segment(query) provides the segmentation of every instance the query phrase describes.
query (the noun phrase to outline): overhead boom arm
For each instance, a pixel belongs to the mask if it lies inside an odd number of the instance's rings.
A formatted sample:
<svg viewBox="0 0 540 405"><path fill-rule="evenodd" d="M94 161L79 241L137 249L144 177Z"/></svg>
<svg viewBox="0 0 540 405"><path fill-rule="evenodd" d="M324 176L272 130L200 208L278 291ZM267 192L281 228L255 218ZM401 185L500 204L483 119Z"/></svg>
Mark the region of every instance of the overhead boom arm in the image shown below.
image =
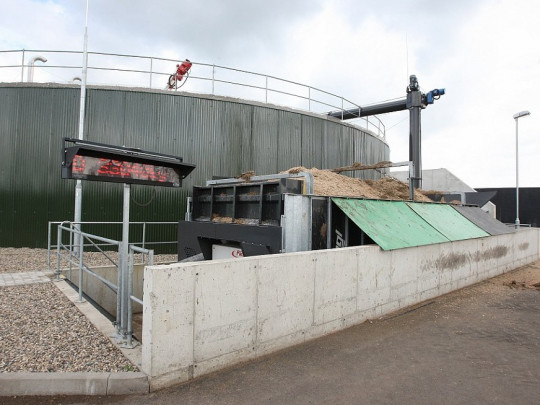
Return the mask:
<svg viewBox="0 0 540 405"><path fill-rule="evenodd" d="M414 163L414 169L413 186L420 189L422 185L421 146L421 110L431 104L445 94L445 89L435 89L425 94L421 92L417 79L415 75L411 75L409 85L406 90L408 95L405 98L393 101L380 103L348 110L329 112L328 116L345 120L358 118L406 110L410 111L409 155L409 160Z"/></svg>

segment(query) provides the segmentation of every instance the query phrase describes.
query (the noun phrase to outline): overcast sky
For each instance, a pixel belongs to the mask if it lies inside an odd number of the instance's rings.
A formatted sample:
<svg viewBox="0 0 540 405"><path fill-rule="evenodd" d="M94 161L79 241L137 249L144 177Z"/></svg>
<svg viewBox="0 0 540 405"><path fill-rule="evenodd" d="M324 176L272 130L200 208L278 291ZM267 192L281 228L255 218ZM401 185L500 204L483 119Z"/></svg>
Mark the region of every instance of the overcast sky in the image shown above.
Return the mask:
<svg viewBox="0 0 540 405"><path fill-rule="evenodd" d="M422 148L424 169L446 168L473 187L515 187L515 113L528 109L532 115L519 120L520 186L539 187L540 127L540 2L535 0L334 0L152 0L89 0L89 51L163 57L219 65L276 76L338 94L360 105L364 105L404 96L409 74L416 74L423 92L445 87L447 94L422 112ZM83 50L85 0L0 0L0 50L26 49ZM379 116L386 126L392 162L408 160L408 112L401 112ZM14 75L0 68L0 81L20 80L20 72ZM189 91L193 82L187 82L183 90ZM67 78L52 77L57 82Z"/></svg>

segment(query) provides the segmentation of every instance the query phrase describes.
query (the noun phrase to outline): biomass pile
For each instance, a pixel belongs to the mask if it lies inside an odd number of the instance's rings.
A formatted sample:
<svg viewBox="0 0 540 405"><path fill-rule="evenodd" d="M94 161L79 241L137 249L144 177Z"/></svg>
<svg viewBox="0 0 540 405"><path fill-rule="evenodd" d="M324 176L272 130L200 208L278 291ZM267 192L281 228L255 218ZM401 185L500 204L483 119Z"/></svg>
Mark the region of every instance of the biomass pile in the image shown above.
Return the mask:
<svg viewBox="0 0 540 405"><path fill-rule="evenodd" d="M295 167L283 172L294 174L304 171L312 174L314 178L314 195L345 197L358 197L372 199L405 200L409 200L409 185L391 177L387 177L377 180L367 180L365 181L336 173L329 170L321 170L316 168L308 169L304 167ZM426 202L432 201L419 190L415 189L415 201Z"/></svg>

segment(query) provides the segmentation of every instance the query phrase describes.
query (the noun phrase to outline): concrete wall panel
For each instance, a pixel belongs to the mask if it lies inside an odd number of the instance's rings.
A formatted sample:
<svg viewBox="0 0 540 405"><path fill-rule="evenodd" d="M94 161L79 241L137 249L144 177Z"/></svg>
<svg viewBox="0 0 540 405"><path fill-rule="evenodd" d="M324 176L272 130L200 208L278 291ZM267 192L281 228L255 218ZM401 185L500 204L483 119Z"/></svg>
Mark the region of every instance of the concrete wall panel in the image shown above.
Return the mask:
<svg viewBox="0 0 540 405"><path fill-rule="evenodd" d="M356 301L358 284L357 280L358 276L358 267L349 265L357 261L357 253L356 249L348 249L343 251L335 250L329 250L326 255L321 255L314 259L315 271L314 319L316 325L338 320L355 312L357 305Z"/></svg>
<svg viewBox="0 0 540 405"><path fill-rule="evenodd" d="M258 278L258 311L257 324L259 341L264 342L307 329L312 325L313 321L314 278L315 268L313 259L309 253L300 253L289 256L277 256L261 259L257 266Z"/></svg>
<svg viewBox="0 0 540 405"><path fill-rule="evenodd" d="M256 335L255 325L257 312L256 295L257 288L256 274L253 263L239 261L241 262L225 262L211 271L196 273L195 280L194 356L195 362L199 362L231 352L253 346Z"/></svg>
<svg viewBox="0 0 540 405"><path fill-rule="evenodd" d="M173 374L174 379L184 380L192 377L193 373L194 327L194 295L195 275L199 266L194 266L179 268L171 266L155 266L154 268L160 273L160 277L145 277L144 281L143 312L143 333L142 362L147 365L146 372L153 376L163 376Z"/></svg>
<svg viewBox="0 0 540 405"><path fill-rule="evenodd" d="M384 252L376 245L225 260L149 267L145 268L143 336L143 370L150 375L152 389L179 382L312 339L480 281L539 258L539 229L528 229L516 233Z"/></svg>

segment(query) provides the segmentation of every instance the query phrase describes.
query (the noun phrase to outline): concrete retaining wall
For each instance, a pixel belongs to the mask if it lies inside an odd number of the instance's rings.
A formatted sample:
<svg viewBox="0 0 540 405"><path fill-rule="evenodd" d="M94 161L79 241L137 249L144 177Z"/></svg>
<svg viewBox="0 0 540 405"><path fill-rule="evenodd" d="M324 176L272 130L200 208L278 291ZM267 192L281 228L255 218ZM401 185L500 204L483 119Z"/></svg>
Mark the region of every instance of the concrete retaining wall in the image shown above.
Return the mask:
<svg viewBox="0 0 540 405"><path fill-rule="evenodd" d="M116 316L117 304L117 294L100 280L84 271L83 276L83 289L84 293L97 303L107 312L113 316ZM143 294L143 276L144 264L135 264L133 275L133 295L138 298L141 298ZM118 280L118 275L116 267L112 266L99 266L90 268L92 271L117 286ZM78 268L74 268L70 276L69 271L64 271L64 275L74 284L79 287L79 272ZM142 312L142 308L140 304L134 302L133 307L134 313L138 313Z"/></svg>
<svg viewBox="0 0 540 405"><path fill-rule="evenodd" d="M511 234L384 252L377 246L368 246L238 259L147 267L144 276L144 294L142 368L150 377L151 390L190 379L233 364L258 357L365 321L489 278L534 261L539 258L539 229L530 229Z"/></svg>

